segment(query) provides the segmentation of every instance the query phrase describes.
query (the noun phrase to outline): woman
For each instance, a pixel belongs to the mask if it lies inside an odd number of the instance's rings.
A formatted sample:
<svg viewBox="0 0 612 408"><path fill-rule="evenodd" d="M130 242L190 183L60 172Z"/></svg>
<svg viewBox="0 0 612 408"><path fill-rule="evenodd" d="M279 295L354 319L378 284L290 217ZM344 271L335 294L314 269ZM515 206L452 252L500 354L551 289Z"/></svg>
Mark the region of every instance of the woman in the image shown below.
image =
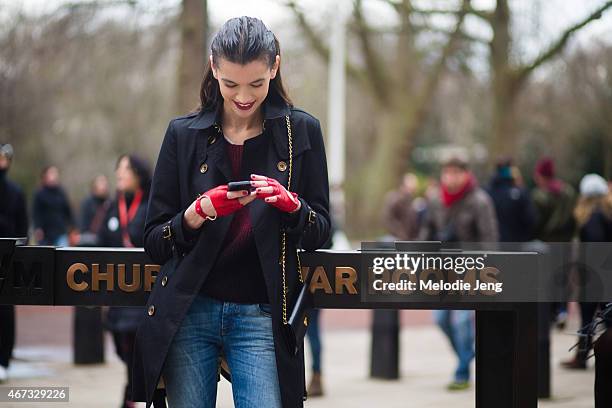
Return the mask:
<svg viewBox="0 0 612 408"><path fill-rule="evenodd" d="M150 167L145 161L133 155L123 155L117 160L116 171L117 198L109 205L98 233L98 242L101 247L143 247L143 235L149 191L151 182ZM112 332L117 354L126 365L127 371L127 382L124 393L122 407L126 408L133 406L131 394L131 382L134 339L139 320L143 317L143 307L110 307L106 317L106 327Z"/></svg>
<svg viewBox="0 0 612 408"><path fill-rule="evenodd" d="M200 92L201 106L197 112L172 120L164 138L154 174L145 230L145 251L159 265L174 260L175 267L163 269L149 297L147 311L137 334L135 363L143 365L134 374L134 389L150 406L160 377L165 385L169 406L174 407L215 407L218 360L223 353L231 372L234 400L237 407L301 407L305 396L303 348L295 355L287 346L286 323L301 288L296 247L314 251L326 242L329 236L328 183L324 146L319 120L293 107L282 83L280 72L280 47L274 35L258 18L241 17L228 20L215 36ZM229 181L251 181L245 190L228 192ZM285 275L278 263L285 252ZM284 252L280 243L286 235Z"/></svg>
<svg viewBox="0 0 612 408"><path fill-rule="evenodd" d="M586 174L580 182L580 196L574 213L578 230L578 238L581 243L596 242L612 242L612 205L606 180L597 174ZM592 346L592 339L589 334L580 337L577 349L574 358L562 362L562 366L569 369L587 369L587 357ZM581 327L587 333L586 326L591 324L598 306L597 302L580 302L581 318ZM588 269L582 268L579 272L581 282L585 285L588 280L587 275ZM587 255L582 249L579 254L583 257ZM585 260L580 263L586 265Z"/></svg>

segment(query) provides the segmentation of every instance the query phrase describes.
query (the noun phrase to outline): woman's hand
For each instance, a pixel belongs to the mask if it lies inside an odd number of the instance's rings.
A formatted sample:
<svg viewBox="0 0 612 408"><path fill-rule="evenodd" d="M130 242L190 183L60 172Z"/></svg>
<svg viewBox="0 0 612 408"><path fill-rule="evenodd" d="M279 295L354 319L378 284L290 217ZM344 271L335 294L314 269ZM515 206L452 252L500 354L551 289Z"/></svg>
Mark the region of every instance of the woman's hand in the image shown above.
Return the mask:
<svg viewBox="0 0 612 408"><path fill-rule="evenodd" d="M185 212L184 218L187 225L193 229L199 229L206 219L196 212L196 208L197 200L199 199L201 208L205 215L211 217L217 217L229 215L252 201L256 198L255 193L250 193L246 190L234 191L228 191L227 185L220 185L204 193L190 205L190 206Z"/></svg>
<svg viewBox="0 0 612 408"><path fill-rule="evenodd" d="M275 179L269 177L253 174L251 176L251 186L256 187L255 192L258 198L263 198L265 202L269 203L283 212L291 213L300 209L301 204L296 193L290 192L281 184Z"/></svg>

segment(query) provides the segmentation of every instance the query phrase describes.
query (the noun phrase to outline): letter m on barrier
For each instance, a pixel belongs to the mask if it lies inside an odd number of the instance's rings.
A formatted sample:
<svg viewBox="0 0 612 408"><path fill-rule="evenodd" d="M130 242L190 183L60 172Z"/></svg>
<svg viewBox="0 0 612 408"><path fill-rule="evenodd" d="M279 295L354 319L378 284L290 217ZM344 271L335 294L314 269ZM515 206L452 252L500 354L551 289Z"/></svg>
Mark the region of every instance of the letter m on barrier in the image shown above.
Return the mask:
<svg viewBox="0 0 612 408"><path fill-rule="evenodd" d="M13 286L16 293L25 294L29 295L39 293L43 291L42 278L42 264L38 262L31 263L27 269L25 264L21 262L14 262L14 281Z"/></svg>

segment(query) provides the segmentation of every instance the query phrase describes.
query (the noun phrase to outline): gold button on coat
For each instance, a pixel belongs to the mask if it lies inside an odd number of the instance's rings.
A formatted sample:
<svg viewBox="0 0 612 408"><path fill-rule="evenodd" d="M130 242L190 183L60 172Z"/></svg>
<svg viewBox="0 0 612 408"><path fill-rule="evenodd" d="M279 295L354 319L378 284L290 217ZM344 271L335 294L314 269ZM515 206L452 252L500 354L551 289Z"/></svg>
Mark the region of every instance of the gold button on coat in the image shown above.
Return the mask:
<svg viewBox="0 0 612 408"><path fill-rule="evenodd" d="M166 286L168 281L168 277L166 276L164 276L161 281L161 285L164 287Z"/></svg>
<svg viewBox="0 0 612 408"><path fill-rule="evenodd" d="M206 173L208 169L208 165L205 163L201 165L200 170L201 173Z"/></svg>
<svg viewBox="0 0 612 408"><path fill-rule="evenodd" d="M277 165L278 170L282 172L283 172L287 169L287 165L286 162L282 161L279 161Z"/></svg>
<svg viewBox="0 0 612 408"><path fill-rule="evenodd" d="M155 312L155 308L154 305L150 305L148 309L148 314L149 316L153 316Z"/></svg>

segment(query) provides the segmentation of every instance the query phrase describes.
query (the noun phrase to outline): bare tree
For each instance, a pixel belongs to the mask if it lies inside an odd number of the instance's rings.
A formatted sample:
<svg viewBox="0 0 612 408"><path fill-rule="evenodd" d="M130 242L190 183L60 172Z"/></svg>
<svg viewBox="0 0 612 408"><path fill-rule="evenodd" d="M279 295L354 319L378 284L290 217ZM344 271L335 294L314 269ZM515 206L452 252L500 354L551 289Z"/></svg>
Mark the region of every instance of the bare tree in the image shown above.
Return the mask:
<svg viewBox="0 0 612 408"><path fill-rule="evenodd" d="M533 60L524 62L515 62L511 57L512 53L513 35L511 28L512 14L508 0L497 0L494 10L469 10L470 14L476 16L490 27L493 35L488 43L489 51L489 63L492 77L491 88L494 102L491 129L491 157L500 154L515 154L515 143L517 131L516 103L520 92L533 72L538 68L554 58L564 50L572 36L592 22L600 18L604 12L612 7L612 1L607 0L581 20L563 30L547 47L541 50ZM435 9L421 9L414 12L430 15L451 13L455 10Z"/></svg>
<svg viewBox="0 0 612 408"><path fill-rule="evenodd" d="M206 56L207 58L206 46L208 30L208 21L207 0L183 0L180 17L181 39L181 48L179 65L178 70L178 109L180 113L185 113L191 111L197 106L199 98L199 85L201 80Z"/></svg>
<svg viewBox="0 0 612 408"><path fill-rule="evenodd" d="M446 32L443 44L433 52L425 53L416 46L416 36L420 28L411 20L414 10L410 0L388 3L398 14L400 25L390 30L398 37L391 57L382 52L379 42L380 35L385 33L375 28L365 19L363 0L354 0L353 5L353 17L351 27L358 43L363 67L347 61L347 71L350 78L358 82L376 100L376 111L370 116L377 124L377 132L368 144L371 148L368 159L357 177L360 181L360 191L356 194L362 194L367 190L370 197L382 197L383 193L396 184L402 174L406 169L412 142L426 121L437 87L445 71L448 60L457 49L463 39L462 27L466 14L472 10L470 1L466 0L452 13L455 18L454 26ZM295 2L290 1L286 4L293 12L302 31L313 47L326 62L329 57L328 48L322 36L307 19L304 13ZM365 201L358 216L374 219L379 202L375 199ZM432 54L438 56L432 62Z"/></svg>

